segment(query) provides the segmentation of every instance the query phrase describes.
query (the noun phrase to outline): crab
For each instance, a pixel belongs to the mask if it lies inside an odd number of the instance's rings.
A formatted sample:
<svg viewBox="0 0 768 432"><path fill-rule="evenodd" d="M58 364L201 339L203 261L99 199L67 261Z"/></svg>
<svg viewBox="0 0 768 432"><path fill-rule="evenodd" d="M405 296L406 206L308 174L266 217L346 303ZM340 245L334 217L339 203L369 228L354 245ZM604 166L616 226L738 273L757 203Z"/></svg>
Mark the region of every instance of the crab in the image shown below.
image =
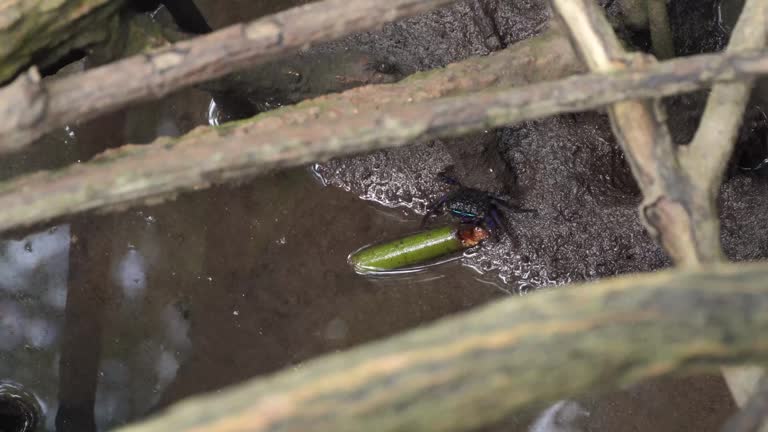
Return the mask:
<svg viewBox="0 0 768 432"><path fill-rule="evenodd" d="M446 194L436 201L429 205L422 221L423 227L433 218L446 213L458 219L464 224L470 224L481 227L491 233L495 239L498 239L499 228L508 233L508 229L502 209L513 212L524 213L535 212L535 210L523 208L510 202L499 196L479 189L464 186L456 180L442 173L438 176L445 182L458 188Z"/></svg>

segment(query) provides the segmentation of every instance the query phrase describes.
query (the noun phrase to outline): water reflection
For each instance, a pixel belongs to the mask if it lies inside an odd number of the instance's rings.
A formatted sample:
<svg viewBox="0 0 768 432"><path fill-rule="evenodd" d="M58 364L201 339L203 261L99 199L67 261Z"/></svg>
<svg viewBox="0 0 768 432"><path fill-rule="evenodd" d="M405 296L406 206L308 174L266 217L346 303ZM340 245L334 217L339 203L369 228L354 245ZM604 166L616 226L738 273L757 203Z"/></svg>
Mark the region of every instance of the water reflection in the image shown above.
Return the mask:
<svg viewBox="0 0 768 432"><path fill-rule="evenodd" d="M68 277L69 225L63 225L56 228L35 233L20 239L0 242L0 379L17 383L39 397L44 415L51 409L55 413L59 330L62 324ZM52 422L47 421L48 430L52 428Z"/></svg>
<svg viewBox="0 0 768 432"><path fill-rule="evenodd" d="M588 429L584 426L585 420L589 415L589 412L582 405L577 402L568 400L562 400L555 403L549 407L540 414L529 428L528 432L586 432Z"/></svg>
<svg viewBox="0 0 768 432"><path fill-rule="evenodd" d="M261 178L239 188L223 187L163 206L106 217L87 216L53 230L34 233L20 240L0 242L0 377L18 382L39 396L45 409L45 431L99 431L134 419L183 398L294 365L315 356L380 338L483 303L500 295L497 280L531 280L521 291L567 277L544 273L534 257L501 254L513 248L498 246L496 256L466 256L480 276L454 262L400 279L365 278L353 273L345 262L348 253L363 244L395 238L413 230L420 219L413 214L366 202L336 188L323 188L299 169ZM133 142L147 142L159 135L177 135L201 123L216 125L227 118L207 95L198 94L190 101L168 97L157 106L100 119L96 130L65 129L51 139L53 145L36 147L49 167L89 157L103 147L123 144L116 135ZM406 202L405 208L422 210L439 189L434 176L451 160L438 142L437 147L420 146L420 157L402 154L416 162L412 176L404 176L401 161L380 153L367 154L369 162L343 171L351 177L367 179L362 197L378 203ZM537 426L557 424L557 410L547 411ZM227 13L237 9L220 7L219 2L206 1L207 7ZM401 169L385 170L385 163L396 163ZM254 9L250 0L240 2L245 10ZM62 149L66 154L52 158L53 149ZM499 268L492 281L482 277ZM334 174L330 162L324 174ZM7 176L20 170L1 170ZM322 181L320 165L314 170Z"/></svg>
<svg viewBox="0 0 768 432"><path fill-rule="evenodd" d="M221 187L207 193L190 195L170 204L113 216L88 216L74 219L71 224L11 241L0 242L0 265L4 281L16 280L0 287L0 377L18 382L38 395L46 408L45 430L86 432L106 429L143 416L180 399L294 365L307 359L392 334L484 302L499 295L495 287L478 283L474 274L455 261L438 268L441 277L428 280L409 278L394 280L363 277L352 272L345 260L349 252L363 242L394 238L413 230L419 220L396 223L350 193L319 186L304 171L296 170L256 180L242 187Z"/></svg>
<svg viewBox="0 0 768 432"><path fill-rule="evenodd" d="M63 226L29 235L23 239L3 242L0 246L0 290L10 293L24 292L26 294L56 293L49 298L54 302L54 307L63 308L63 303L59 297L66 294L66 282L68 265L69 225Z"/></svg>
<svg viewBox="0 0 768 432"><path fill-rule="evenodd" d="M140 298L146 288L146 273L145 269L146 265L143 255L135 249L131 248L125 254L119 261L116 269L114 275L115 280L122 289L125 299L134 301Z"/></svg>
<svg viewBox="0 0 768 432"><path fill-rule="evenodd" d="M36 396L17 383L0 380L0 422L3 432L36 432L40 423L41 413L43 409L41 403Z"/></svg>
<svg viewBox="0 0 768 432"><path fill-rule="evenodd" d="M77 223L58 226L17 239L0 241L0 379L16 383L37 396L43 412L42 430L102 430L145 414L156 403L163 391L174 379L181 363L190 349L188 305L176 297L145 299L145 293L157 271L170 274L171 261L159 251L162 247L152 240L154 221L148 223L145 215L128 219L121 234L109 235L104 229L118 228L112 218L89 219L90 224ZM134 246L118 240L122 236L134 238Z"/></svg>

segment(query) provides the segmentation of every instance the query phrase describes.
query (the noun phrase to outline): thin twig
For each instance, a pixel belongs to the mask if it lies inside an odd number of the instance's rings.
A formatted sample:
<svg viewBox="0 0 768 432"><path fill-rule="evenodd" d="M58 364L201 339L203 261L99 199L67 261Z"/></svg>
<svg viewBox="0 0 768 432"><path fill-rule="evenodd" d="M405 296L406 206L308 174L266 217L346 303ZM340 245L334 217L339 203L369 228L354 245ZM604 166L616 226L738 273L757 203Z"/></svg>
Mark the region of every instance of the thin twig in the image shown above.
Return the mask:
<svg viewBox="0 0 768 432"><path fill-rule="evenodd" d="M719 189L726 166L734 147L739 127L754 83L754 79L746 79L735 82L718 84L712 89L698 129L687 150L681 150L688 169L696 173L695 180L701 184L703 189L711 194L713 201ZM745 4L726 51L732 53L764 49L768 40L768 0L748 0Z"/></svg>
<svg viewBox="0 0 768 432"><path fill-rule="evenodd" d="M646 0L648 9L649 25L654 55L661 60L673 58L675 54L672 32L668 12L668 0Z"/></svg>
<svg viewBox="0 0 768 432"><path fill-rule="evenodd" d="M641 207L641 217L649 232L678 265L696 265L721 262L724 258L720 245L719 222L715 201L726 165L734 146L736 135L754 79L717 85L710 97L699 129L689 151L685 146L678 151L672 142L659 99L616 103L609 109L615 134L622 145L644 196L644 201ZM572 39L592 71L623 70L628 64L647 61L638 55L630 56L623 51L602 11L593 0L552 0L555 9L568 28ZM768 22L768 3L763 0L747 0L728 48L728 53L765 48Z"/></svg>
<svg viewBox="0 0 768 432"><path fill-rule="evenodd" d="M338 156L403 145L422 139L453 136L561 113L582 111L628 99L666 96L699 89L711 80L737 80L750 75L768 72L768 52L757 53L704 55L660 63L641 70L576 76L558 81L436 99L444 82L483 88L496 80L479 69L471 79L448 79L467 75L451 67L396 84L361 88L259 115L250 120L216 128L200 128L179 139L161 139L150 145L124 147L109 151L95 160L58 171L33 174L0 184L0 231L35 224L61 216L94 209L122 208L134 204L157 202L183 191L205 188L214 183L240 178L280 167L294 166ZM535 62L527 66L542 67ZM521 74L537 76L529 71Z"/></svg>
<svg viewBox="0 0 768 432"><path fill-rule="evenodd" d="M744 407L738 413L728 420L721 430L723 432L758 432L768 418L768 379L764 374L757 384L755 392L749 399Z"/></svg>
<svg viewBox="0 0 768 432"><path fill-rule="evenodd" d="M294 432L411 431L446 432L472 430L541 404L590 392L611 390L653 377L717 370L720 364L747 361L764 362L768 354L768 263L741 265L727 265L696 271L670 271L618 278L501 301L387 340L307 362L300 367L241 384L222 392L182 402L153 419L117 430L121 432L264 431ZM743 314L744 304L750 304L750 314Z"/></svg>
<svg viewBox="0 0 768 432"><path fill-rule="evenodd" d="M36 106L45 106L46 110L34 123L21 125L0 121L0 152L18 150L49 131L76 121L84 121L140 101L159 98L181 88L222 76L247 66L263 63L311 44L331 40L351 33L374 29L397 19L415 15L450 3L454 0L324 0L268 16L247 24L234 25L210 34L174 44L149 54L139 55L45 84L41 83L36 99L0 98L0 112L25 112Z"/></svg>
<svg viewBox="0 0 768 432"><path fill-rule="evenodd" d="M697 266L722 262L724 258L720 244L720 230L718 213L715 201L726 165L735 143L736 135L753 83L753 78L737 82L717 85L710 96L700 127L688 152L686 146L677 151L671 139L659 99L614 104L609 110L614 131L623 148L644 195L640 214L648 230L678 266ZM591 70L623 69L623 64L611 65L608 60L618 61L629 57L618 51L616 39L602 12L593 0L553 0L554 5ZM731 53L765 47L768 18L768 3L763 0L747 0L727 51Z"/></svg>
<svg viewBox="0 0 768 432"><path fill-rule="evenodd" d="M689 191L689 206L701 245L718 245L716 251L721 254L719 212L716 202L726 167L734 148L739 127L754 84L754 78L731 83L716 85L710 95L698 129L689 146L678 148L679 158L690 182ZM765 48L768 34L768 3L764 0L747 0L732 35L726 51L730 53Z"/></svg>
<svg viewBox="0 0 768 432"><path fill-rule="evenodd" d="M649 232L678 265L697 265L704 262L719 261L721 256L719 242L712 242L709 233L699 233L688 203L687 179L679 166L673 142L665 121L665 115L658 99L621 102L608 107L613 130L623 148L633 172L644 195L644 200L640 208L640 215ZM629 55L624 50L600 7L592 0L552 0L554 9L568 28L571 37L590 70L597 72L610 72L624 70L631 64L643 64L649 62L640 55Z"/></svg>
<svg viewBox="0 0 768 432"><path fill-rule="evenodd" d="M34 63L44 70L59 63L74 51L104 42L109 38L113 20L127 1L123 0L60 0L53 2L46 0L1 0L0 5L0 78L0 83L4 83L12 79L22 70Z"/></svg>
<svg viewBox="0 0 768 432"><path fill-rule="evenodd" d="M577 76L558 81L429 100L442 95L437 91L446 81L455 83L454 91L460 91L462 85L486 86L495 80L479 72L469 81L464 73L454 74L455 66L396 84L367 87L285 108L242 122L217 128L200 128L179 139L161 139L150 145L125 147L110 151L96 160L52 172L39 173L8 181L0 186L1 230L30 225L76 212L157 201L177 193L282 167L298 165L342 155L407 144L419 139L453 136L561 113L587 110L620 100L664 96L698 89L709 80L736 80L748 75L768 72L768 53L707 55L666 62L637 71ZM446 76L465 76L464 80L449 80ZM410 103L419 94L423 102ZM539 68L537 63L524 63Z"/></svg>

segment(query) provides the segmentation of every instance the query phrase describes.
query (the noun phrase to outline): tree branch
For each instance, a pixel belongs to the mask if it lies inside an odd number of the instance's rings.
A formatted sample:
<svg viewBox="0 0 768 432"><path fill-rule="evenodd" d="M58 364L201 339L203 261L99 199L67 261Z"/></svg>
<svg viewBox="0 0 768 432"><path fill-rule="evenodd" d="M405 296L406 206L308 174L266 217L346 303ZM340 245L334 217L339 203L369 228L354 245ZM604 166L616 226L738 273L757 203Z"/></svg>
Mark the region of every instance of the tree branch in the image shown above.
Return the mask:
<svg viewBox="0 0 768 432"><path fill-rule="evenodd" d="M709 81L734 80L768 71L768 52L706 55L674 60L649 66L641 70L585 75L512 89L497 86L494 90L447 97L441 96L503 83L497 73L485 73L474 61L419 75L396 84L364 87L265 113L248 120L213 128L199 128L184 137L173 139L163 138L149 145L124 147L109 151L92 161L56 171L29 175L0 184L0 231L26 226L82 211L120 209L132 204L153 203L183 191L201 189L213 184L264 172L271 169L324 160L332 157L403 145L422 139L453 136L561 113L581 111L628 99L659 97L699 89ZM545 64L523 61L520 69L500 68L512 77L518 72L533 79L546 77ZM502 57L491 56L481 61L498 64Z"/></svg>
<svg viewBox="0 0 768 432"><path fill-rule="evenodd" d="M768 274L768 265L764 264L726 265L709 270L671 271L609 279L596 283L537 293L524 297L510 298L393 338L304 363L300 368L249 381L231 389L181 402L156 418L117 430L121 432L192 431L328 431L339 432L373 430L380 432L411 430L438 432L470 430L544 403L589 392L611 390L652 377L716 370L721 364L746 361L765 362L768 358L768 291L764 281Z"/></svg>
<svg viewBox="0 0 768 432"><path fill-rule="evenodd" d="M625 153L644 196L640 211L641 219L650 233L677 264L688 265L719 259L719 244L699 244L692 218L687 209L685 186L688 182L681 174L673 143L665 122L664 114L659 100L636 100L615 104L609 108L613 130ZM553 8L565 24L575 45L591 71L608 72L624 70L631 63L638 65L649 62L640 55L629 56L624 50L600 7L592 0L552 0Z"/></svg>
<svg viewBox="0 0 768 432"><path fill-rule="evenodd" d="M678 265L690 266L721 262L724 258L720 245L718 215L715 200L727 162L730 156L753 81L749 80L718 85L710 96L704 117L689 152L682 148L679 155L669 133L660 99L631 101L613 105L609 110L614 131L625 152L644 196L640 211L642 220L651 234ZM574 42L590 70L607 72L626 69L627 64L648 63L647 59L637 55L630 56L624 52L603 13L593 0L552 0L555 10L566 25ZM728 49L729 53L747 50L758 50L765 47L768 22L768 4L763 0L747 0Z"/></svg>
<svg viewBox="0 0 768 432"><path fill-rule="evenodd" d="M0 77L0 83L10 80L23 68L33 63L44 66L54 63L74 49L81 48L106 40L109 36L110 20L124 3L124 0L65 0L61 1L25 0L4 0L0 6Z"/></svg>
<svg viewBox="0 0 768 432"><path fill-rule="evenodd" d="M668 12L668 4L667 0L646 0L647 4L649 21L649 27L654 55L661 60L671 59L675 56L673 37Z"/></svg>
<svg viewBox="0 0 768 432"><path fill-rule="evenodd" d="M613 105L609 110L614 131L626 154L644 196L640 211L641 217L649 232L678 266L697 266L722 262L724 257L720 244L720 230L718 212L715 201L726 165L735 143L736 135L754 80L748 79L743 81L717 85L710 96L703 119L688 153L684 147L678 152L668 131L660 99L627 102ZM621 70L623 64L612 65L606 60L596 61L605 58L615 61L628 58L617 45L617 40L601 10L593 0L553 0L555 9L565 23L591 70ZM768 4L763 0L747 0L729 45L728 52L764 48L768 23ZM586 13L579 14L579 8L583 8Z"/></svg>
<svg viewBox="0 0 768 432"><path fill-rule="evenodd" d="M0 122L0 152L17 150L55 128L77 121L84 121L140 101L159 98L181 88L219 77L248 66L263 63L308 45L337 38L351 33L373 29L397 19L414 15L448 4L453 0L391 0L384 2L377 0L324 0L262 18L251 23L234 25L213 33L177 43L148 54L138 55L75 75L39 84L45 88L37 92L41 99L19 100L0 99L0 111L27 111L32 106L43 105L48 108L37 121L22 128L9 127Z"/></svg>
<svg viewBox="0 0 768 432"><path fill-rule="evenodd" d="M768 417L768 379L764 374L757 383L755 392L749 399L744 407L742 407L741 411L728 420L721 430L724 432L759 432Z"/></svg>
<svg viewBox="0 0 768 432"><path fill-rule="evenodd" d="M698 129L687 150L681 150L687 168L702 189L708 193L713 204L719 190L727 163L733 150L746 106L749 100L754 82L754 78L736 82L718 84L712 89ZM768 2L761 0L748 0L745 4L726 51L732 53L764 49L768 40Z"/></svg>

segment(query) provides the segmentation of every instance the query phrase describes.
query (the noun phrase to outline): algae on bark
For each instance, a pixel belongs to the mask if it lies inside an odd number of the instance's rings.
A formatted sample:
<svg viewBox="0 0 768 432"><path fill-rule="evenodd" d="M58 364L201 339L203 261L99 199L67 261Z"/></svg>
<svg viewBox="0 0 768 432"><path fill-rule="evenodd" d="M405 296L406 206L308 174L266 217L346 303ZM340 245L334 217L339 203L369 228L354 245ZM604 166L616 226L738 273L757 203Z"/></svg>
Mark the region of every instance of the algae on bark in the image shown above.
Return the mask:
<svg viewBox="0 0 768 432"><path fill-rule="evenodd" d="M19 73L25 67L34 64L44 68L53 64L73 50L84 48L103 41L109 36L108 28L114 22L112 19L124 3L124 0L0 0L0 38L3 42L0 46L0 83L7 82Z"/></svg>

